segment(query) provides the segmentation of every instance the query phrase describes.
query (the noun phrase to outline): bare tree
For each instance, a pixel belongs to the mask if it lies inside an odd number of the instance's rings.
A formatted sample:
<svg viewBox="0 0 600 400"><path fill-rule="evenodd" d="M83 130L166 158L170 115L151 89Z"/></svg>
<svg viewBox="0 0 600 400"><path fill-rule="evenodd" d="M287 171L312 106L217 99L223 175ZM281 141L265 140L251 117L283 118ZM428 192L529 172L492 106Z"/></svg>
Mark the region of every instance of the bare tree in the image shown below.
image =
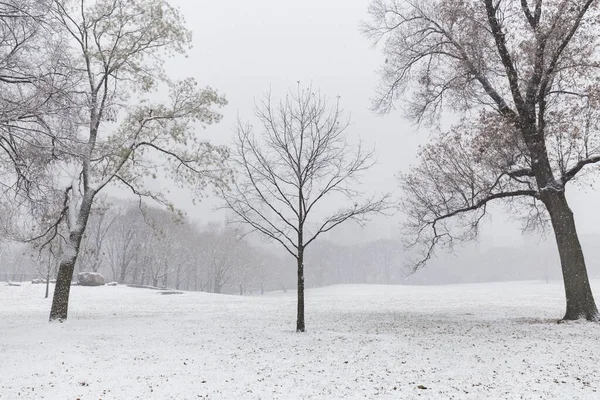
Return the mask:
<svg viewBox="0 0 600 400"><path fill-rule="evenodd" d="M238 123L236 149L232 159L240 176L230 191L221 191L226 207L233 211L237 221L250 227L283 246L297 261L297 277L298 299L296 328L298 332L305 332L304 307L304 253L306 248L322 234L349 220L362 221L371 213L381 212L386 206L386 197L361 199L361 194L356 188L359 175L373 164L371 152L366 152L359 144L354 150L347 142L345 133L348 123L343 117L338 100L331 107L327 98L309 88L302 90L299 86L297 91L292 91L278 105L273 103L269 93L255 109L256 116L260 122L260 133L255 135L251 126ZM326 199L337 202L346 201L349 205L319 219L317 209L324 204Z"/></svg>
<svg viewBox="0 0 600 400"><path fill-rule="evenodd" d="M538 0L533 1L485 0L469 2L449 0L421 1L375 0L369 10L373 21L365 26L365 33L382 47L387 59L382 69L381 90L374 104L375 109L382 112L390 110L398 98L405 99L407 116L419 122L435 123L445 109L461 114L462 120L453 130L424 148L420 164L402 178L407 200L405 205L411 218L409 225L415 244L422 246L422 258L415 263L416 269L432 256L436 245L452 246L455 241L473 238L490 202L503 199L513 210L526 214L526 228L537 227L548 218L554 231L560 256L566 295L566 319L598 320L599 316L589 283L585 262L572 213L565 195L567 184L587 175L590 166L600 161L599 132L598 128L600 55L596 50L600 39L596 31L600 4L596 1Z"/></svg>
<svg viewBox="0 0 600 400"><path fill-rule="evenodd" d="M209 280L207 271L208 255L210 248L207 244L208 236L205 231L195 224L191 226L193 231L189 233L185 239L186 243L186 251L188 258L189 265L187 269L186 284L187 288L196 291L205 291L207 286L206 284Z"/></svg>
<svg viewBox="0 0 600 400"><path fill-rule="evenodd" d="M179 223L173 224L171 231L167 234L169 239L173 244L172 251L173 251L169 266L172 278L172 282L175 289L180 289L186 278L189 274L188 273L193 267L196 254L194 247L198 245L193 239L195 238L194 226L190 225L185 219Z"/></svg>
<svg viewBox="0 0 600 400"><path fill-rule="evenodd" d="M244 295L255 290L259 290L260 294L264 294L267 282L271 276L272 270L269 270L269 255L257 248L250 246L246 241L242 241L238 251L236 267L234 272L234 276L239 288L239 295Z"/></svg>
<svg viewBox="0 0 600 400"><path fill-rule="evenodd" d="M148 265L148 270L153 287L166 287L166 277L168 276L169 262L171 254L170 250L173 243L169 241L162 232L156 231L152 237L151 247L154 254Z"/></svg>
<svg viewBox="0 0 600 400"><path fill-rule="evenodd" d="M106 250L107 260L111 268L112 274L112 278L120 283L124 283L132 263L139 252L142 245L143 241L148 239L146 223L143 219L140 210L134 206L114 217L116 221L111 224L111 229L107 232Z"/></svg>
<svg viewBox="0 0 600 400"><path fill-rule="evenodd" d="M36 269L43 278L45 282L45 298L49 298L49 287L52 277L56 276L58 269L59 261L61 256L63 241L62 237L58 237L52 242L39 251L35 251L31 254Z"/></svg>
<svg viewBox="0 0 600 400"><path fill-rule="evenodd" d="M206 267L206 277L209 281L212 288L212 293L221 293L224 286L229 283L231 279L235 277L242 268L242 264L249 261L244 256L245 244L242 233L239 230L221 226L214 224L210 224L202 234L201 244L205 249L202 260Z"/></svg>
<svg viewBox="0 0 600 400"><path fill-rule="evenodd" d="M174 214L165 210L153 208L145 208L143 214L143 219L139 222L146 225L144 230L136 229L135 234L140 236L139 240L142 244L139 248L145 248L144 252L148 253L151 257L147 259L148 264L146 272L150 274L150 278L153 286L167 286L170 273L174 273L180 260L179 253L181 249L181 229L184 225L183 216ZM140 251L134 251L135 255Z"/></svg>
<svg viewBox="0 0 600 400"><path fill-rule="evenodd" d="M273 261L274 257L266 253L257 249L252 249L253 258L252 256L253 265L248 274L244 274L257 286L260 291L260 294L263 295L267 289L267 285L273 277L273 265L275 264Z"/></svg>
<svg viewBox="0 0 600 400"><path fill-rule="evenodd" d="M183 24L179 11L163 0L52 0L52 21L69 36L68 48L75 66L71 73L81 76L81 83L73 92L79 108L78 118L73 123L79 135L78 140L58 148L58 152L69 157L62 167L62 182L71 182L62 188L62 201L55 218L43 232L43 240L54 235L59 224L66 223L69 233L56 284L50 320L65 320L67 316L70 285L81 242L96 195L110 184L121 185L140 197L145 196L172 208L163 193L145 189L144 180L163 173L180 184L196 190L200 195L208 184L226 179L228 174L223 165L227 150L199 140L196 134L197 125L218 122L221 116L213 108L225 105L226 101L211 88L199 89L192 78L177 83L169 80L164 72L163 63L167 55L184 53L190 42L190 34ZM149 99L148 95L160 87L168 89L168 102L164 104Z"/></svg>

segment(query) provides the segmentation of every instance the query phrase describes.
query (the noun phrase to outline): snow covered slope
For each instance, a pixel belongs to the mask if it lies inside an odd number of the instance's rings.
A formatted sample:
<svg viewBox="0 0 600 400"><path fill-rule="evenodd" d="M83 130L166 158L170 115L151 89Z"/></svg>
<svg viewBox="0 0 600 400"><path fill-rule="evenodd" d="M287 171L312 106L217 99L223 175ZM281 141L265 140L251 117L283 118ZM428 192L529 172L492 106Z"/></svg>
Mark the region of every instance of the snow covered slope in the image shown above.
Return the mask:
<svg viewBox="0 0 600 400"><path fill-rule="evenodd" d="M191 293L163 297L152 290L121 287L73 287L69 322L62 324L47 324L50 301L43 299L44 285L7 286L0 282L0 399L248 399L503 399L522 398L563 399L600 399L600 325L583 322L556 324L565 307L561 283L522 282L425 287L345 285L307 291L307 333L295 334L295 292L246 297ZM600 302L600 282L594 282L596 296Z"/></svg>

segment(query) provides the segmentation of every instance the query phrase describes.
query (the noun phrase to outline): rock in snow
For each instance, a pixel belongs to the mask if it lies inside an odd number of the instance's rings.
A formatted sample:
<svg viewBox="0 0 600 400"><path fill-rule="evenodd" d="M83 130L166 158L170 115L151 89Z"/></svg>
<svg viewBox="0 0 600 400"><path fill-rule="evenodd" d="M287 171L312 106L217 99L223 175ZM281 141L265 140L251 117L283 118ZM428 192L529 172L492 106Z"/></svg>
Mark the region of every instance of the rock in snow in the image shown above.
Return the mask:
<svg viewBox="0 0 600 400"><path fill-rule="evenodd" d="M105 284L105 279L101 274L92 272L83 272L78 274L78 285L83 286L101 286Z"/></svg>
<svg viewBox="0 0 600 400"><path fill-rule="evenodd" d="M110 282L105 285L109 286L118 286L118 283L113 281L114 282Z"/></svg>

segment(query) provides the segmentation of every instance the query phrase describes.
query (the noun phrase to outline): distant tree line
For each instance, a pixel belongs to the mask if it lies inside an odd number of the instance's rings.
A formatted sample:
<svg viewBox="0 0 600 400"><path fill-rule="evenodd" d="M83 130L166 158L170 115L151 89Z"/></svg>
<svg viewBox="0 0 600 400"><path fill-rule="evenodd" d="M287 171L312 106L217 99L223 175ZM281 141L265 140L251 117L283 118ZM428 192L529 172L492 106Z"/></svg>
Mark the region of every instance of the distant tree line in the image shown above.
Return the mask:
<svg viewBox="0 0 600 400"><path fill-rule="evenodd" d="M240 230L217 224L200 225L166 210L132 203L113 200L112 204L107 201L102 202L102 206L92 210L75 269L75 274L86 271L101 273L107 280L125 284L135 284L214 293L262 293L287 287L292 283L293 273L285 275L286 268L281 268L281 259L261 247L251 245ZM5 251L0 261L0 278L11 280L56 278L59 263L65 243L61 237L56 237L53 242L41 249L30 245L13 246Z"/></svg>
<svg viewBox="0 0 600 400"><path fill-rule="evenodd" d="M293 267L287 258L277 255L261 244L251 244L244 232L219 224L202 225L161 209L113 199L105 199L91 213L87 229L82 241L81 253L75 267L75 272L100 272L107 280L125 284L135 284L214 293L259 294L269 291L293 289L295 282ZM308 288L337 284L399 284L405 282L400 242L392 240L379 240L354 246L336 244L324 239L306 253L306 280ZM42 249L29 245L12 246L5 249L0 260L0 279L16 281L38 279L56 279L63 243L57 237L54 242Z"/></svg>

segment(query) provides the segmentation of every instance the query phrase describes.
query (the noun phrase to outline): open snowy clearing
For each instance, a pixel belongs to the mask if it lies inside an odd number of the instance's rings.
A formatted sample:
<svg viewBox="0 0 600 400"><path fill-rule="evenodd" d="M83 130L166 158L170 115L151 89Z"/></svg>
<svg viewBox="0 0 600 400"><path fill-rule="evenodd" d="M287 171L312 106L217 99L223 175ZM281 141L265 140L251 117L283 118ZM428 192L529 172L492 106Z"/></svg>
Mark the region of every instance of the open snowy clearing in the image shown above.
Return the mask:
<svg viewBox="0 0 600 400"><path fill-rule="evenodd" d="M426 287L345 285L307 291L307 333L295 333L295 292L243 297L186 292L182 295L162 296L153 290L122 287L73 287L69 321L63 325L46 323L51 300L43 299L44 285L7 286L0 282L0 399L333 399L491 398L600 399L600 324L581 322L557 324L565 305L561 283L523 282ZM600 297L600 282L594 282L595 293Z"/></svg>

